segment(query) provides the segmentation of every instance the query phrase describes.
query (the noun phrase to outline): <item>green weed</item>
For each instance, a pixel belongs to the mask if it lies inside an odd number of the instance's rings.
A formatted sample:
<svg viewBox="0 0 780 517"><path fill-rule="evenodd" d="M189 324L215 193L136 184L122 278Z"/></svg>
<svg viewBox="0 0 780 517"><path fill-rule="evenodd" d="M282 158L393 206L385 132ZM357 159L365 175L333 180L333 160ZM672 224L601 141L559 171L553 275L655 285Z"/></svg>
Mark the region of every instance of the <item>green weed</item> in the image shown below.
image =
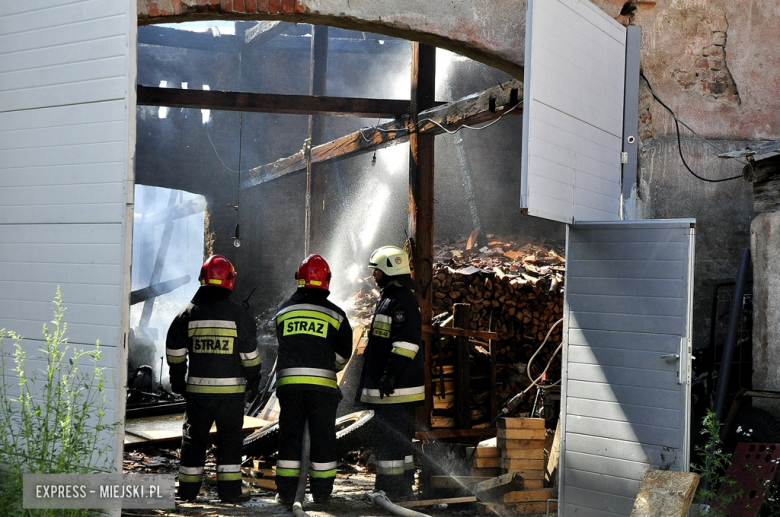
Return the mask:
<svg viewBox="0 0 780 517"><path fill-rule="evenodd" d="M54 317L50 325L44 325L43 332L45 343L38 356L29 358L43 361L46 365L38 369L27 370L28 358L20 343L21 337L13 332L0 329L0 349L2 356L0 363L0 476L0 508L5 508L4 514L11 516L43 516L56 515L81 516L96 515L93 510L22 510L22 474L98 473L113 472L112 446L118 423L106 423L106 396L102 369L98 366L101 354L99 341L93 350L86 351L69 345L66 337L67 325L63 320L66 309L62 304L62 294L58 286L55 299Z"/></svg>
<svg viewBox="0 0 780 517"><path fill-rule="evenodd" d="M721 423L717 420L715 412L708 410L702 422L701 432L706 438L704 445L694 448L701 464L691 464L692 470L700 475L700 481L698 489L693 503L707 505L711 508L705 513L698 512L696 516L703 515L710 517L719 517L724 515L721 509L726 507L732 500L741 497L741 492L726 495L718 494L719 487L724 483L732 485L737 482L727 477L726 473L731 463L731 455L724 452L720 433Z"/></svg>

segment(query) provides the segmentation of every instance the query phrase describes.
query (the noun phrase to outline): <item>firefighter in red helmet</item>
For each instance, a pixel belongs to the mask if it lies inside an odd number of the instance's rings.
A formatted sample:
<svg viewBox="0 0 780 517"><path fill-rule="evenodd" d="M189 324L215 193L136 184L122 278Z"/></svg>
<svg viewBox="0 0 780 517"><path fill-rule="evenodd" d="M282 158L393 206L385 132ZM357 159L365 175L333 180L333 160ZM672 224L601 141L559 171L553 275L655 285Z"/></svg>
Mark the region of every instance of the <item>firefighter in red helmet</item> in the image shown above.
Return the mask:
<svg viewBox="0 0 780 517"><path fill-rule="evenodd" d="M243 437L244 395L247 389L256 390L260 376L260 355L257 347L255 322L241 305L229 299L237 274L231 262L222 255L212 255L203 264L199 278L201 286L192 299L173 320L167 335L166 352L172 390L186 398L179 476L179 498L190 501L196 498L200 490L207 446L211 444L209 433L213 423L217 425L217 483L220 500L227 502L236 502L242 498L242 476L241 469Z"/></svg>
<svg viewBox="0 0 780 517"><path fill-rule="evenodd" d="M345 367L352 353L352 330L344 311L328 300L331 273L327 262L320 255L312 254L302 261L296 274L297 289L290 299L281 305L276 316L277 339L279 344L276 391L280 406L279 427L279 445L276 469L277 500L284 504L293 504L301 468L302 441L307 418L311 442L309 475L311 492L315 503L325 503L331 494L336 474L337 460L335 421L338 403L341 398L336 379L336 373Z"/></svg>

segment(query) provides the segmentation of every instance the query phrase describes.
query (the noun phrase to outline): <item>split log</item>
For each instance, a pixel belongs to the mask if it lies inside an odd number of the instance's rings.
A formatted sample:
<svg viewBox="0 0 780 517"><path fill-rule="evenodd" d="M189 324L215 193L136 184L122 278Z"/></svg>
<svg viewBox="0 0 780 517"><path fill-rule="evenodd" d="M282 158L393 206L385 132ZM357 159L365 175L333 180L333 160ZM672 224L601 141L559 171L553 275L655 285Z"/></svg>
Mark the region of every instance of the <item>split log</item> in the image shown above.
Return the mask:
<svg viewBox="0 0 780 517"><path fill-rule="evenodd" d="M699 474L648 469L645 474L630 517L687 517L699 480Z"/></svg>

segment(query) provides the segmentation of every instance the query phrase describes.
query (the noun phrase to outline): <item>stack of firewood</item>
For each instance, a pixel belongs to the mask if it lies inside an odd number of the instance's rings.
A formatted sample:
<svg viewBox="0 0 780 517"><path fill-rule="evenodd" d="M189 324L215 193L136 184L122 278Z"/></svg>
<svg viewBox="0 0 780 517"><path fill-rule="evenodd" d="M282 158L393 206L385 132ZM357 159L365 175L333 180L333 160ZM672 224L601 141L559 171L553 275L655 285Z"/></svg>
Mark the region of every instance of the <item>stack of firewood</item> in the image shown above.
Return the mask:
<svg viewBox="0 0 780 517"><path fill-rule="evenodd" d="M492 331L498 333L498 340L488 343L472 340L471 366L472 410L472 423L478 425L489 420L484 402L488 387L484 381L489 375L490 347L496 348L496 392L499 406L508 398L530 386L527 369L529 361L538 348L542 347L530 367L530 374L536 379L551 360L548 376L553 380L560 378L560 352L555 353L562 337L562 324L554 324L563 317L563 288L565 261L559 252L541 245L518 246L510 241L491 241L480 253L452 249L441 252L436 257L449 259L435 264L433 274L433 292L434 324L447 320L455 303L468 303L471 307L470 330ZM445 346L440 349L434 346L432 353L434 382L453 365L452 353ZM452 427L453 421L444 404L434 398L433 427ZM519 411L530 411L536 390L532 387L521 404ZM542 345L549 331L549 338Z"/></svg>
<svg viewBox="0 0 780 517"><path fill-rule="evenodd" d="M478 250L472 239L462 239L453 243L437 243L434 250L433 293L434 326L451 317L454 303L467 303L471 305L470 330L495 331L500 337L490 343L472 339L471 365L471 417L473 426L486 425L490 418L489 411L490 348L496 347L496 391L498 407L509 398L530 386L527 369L530 358L541 345L541 350L531 365L530 373L536 378L552 358L549 373L553 381L560 378L560 352L552 356L561 341L561 323L554 327L546 343L542 346L545 337L554 324L562 318L565 263L562 249L553 245L534 242L530 239L502 238L488 235L489 243ZM450 340L444 338L441 342L431 343L434 410L432 416L432 427L454 427L454 360ZM369 324L379 292L372 277L358 279L359 288L348 301L350 321L354 324ZM529 412L536 391L533 387L520 405L519 412Z"/></svg>

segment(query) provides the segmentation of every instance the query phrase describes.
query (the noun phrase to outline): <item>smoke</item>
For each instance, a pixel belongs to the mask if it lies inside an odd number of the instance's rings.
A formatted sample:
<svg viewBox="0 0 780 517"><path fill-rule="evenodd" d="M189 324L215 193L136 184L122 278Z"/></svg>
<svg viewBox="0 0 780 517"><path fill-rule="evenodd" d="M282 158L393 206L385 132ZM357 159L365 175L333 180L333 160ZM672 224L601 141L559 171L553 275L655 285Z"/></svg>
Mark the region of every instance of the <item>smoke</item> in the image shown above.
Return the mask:
<svg viewBox="0 0 780 517"><path fill-rule="evenodd" d="M170 292L131 306L130 317L129 370L147 364L155 369L155 385L168 375L160 375L160 365L164 363L166 334L171 322L181 309L189 302L199 286L197 278L203 260L204 238L204 211L194 208L195 213L181 217L182 213L175 210L183 206L205 207L202 196L164 188L136 185L131 280L133 291L189 275L190 281ZM190 209L183 214L191 213L194 209Z"/></svg>
<svg viewBox="0 0 780 517"><path fill-rule="evenodd" d="M388 245L403 246L408 188L408 142L377 151L375 165L371 166L367 174L362 175L354 194L342 208L336 222L335 237L325 247L325 257L334 273L331 283L332 300L346 310L351 304L350 296L360 289L356 285L358 279L371 275L367 265L371 251L381 246Z"/></svg>

